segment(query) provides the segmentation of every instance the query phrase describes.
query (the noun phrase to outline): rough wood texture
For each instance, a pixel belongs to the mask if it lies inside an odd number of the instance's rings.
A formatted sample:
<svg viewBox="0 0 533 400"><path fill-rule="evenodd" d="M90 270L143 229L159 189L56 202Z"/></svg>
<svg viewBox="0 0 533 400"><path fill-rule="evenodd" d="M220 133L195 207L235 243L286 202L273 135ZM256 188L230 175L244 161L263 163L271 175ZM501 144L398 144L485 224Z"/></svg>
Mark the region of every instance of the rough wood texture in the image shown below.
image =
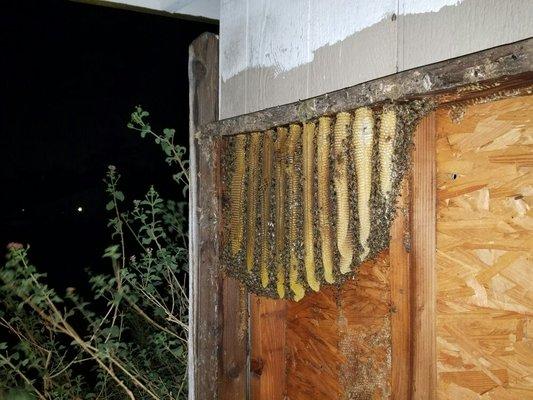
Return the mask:
<svg viewBox="0 0 533 400"><path fill-rule="evenodd" d="M437 355L439 400L522 400L533 399L533 298L532 294L533 270L532 258L533 254L533 97L529 96L470 106L459 124L453 123L444 110L437 112L437 174L438 196L437 233Z"/></svg>
<svg viewBox="0 0 533 400"><path fill-rule="evenodd" d="M301 400L314 398L329 399L339 399L342 391L339 381L340 366L345 360L339 349L339 334L337 324L339 314L337 308L335 291L330 286L318 292L307 296L297 303L289 303L287 309L287 331L286 335L287 349L287 375L291 378L287 380L287 396L292 400Z"/></svg>
<svg viewBox="0 0 533 400"><path fill-rule="evenodd" d="M286 335L287 357L287 397L292 400L325 399L351 399L355 400L388 398L391 390L391 345L389 263L388 253L384 252L374 261L365 263L360 266L360 271L356 278L345 283L341 288L327 287L319 292L310 294L297 303L291 302L287 303L287 331Z"/></svg>
<svg viewBox="0 0 533 400"><path fill-rule="evenodd" d="M363 399L408 399L410 387L410 306L409 301L410 261L408 249L409 235L409 194L406 185L399 203L401 210L392 230L390 257L386 251L375 261L362 264L356 278L345 283L341 288L325 287L320 292L310 294L297 303L251 296L251 395L253 400Z"/></svg>
<svg viewBox="0 0 533 400"><path fill-rule="evenodd" d="M356 279L341 287L339 324L340 336L340 350L347 360L341 366L340 381L344 388L344 396L345 400L389 399L391 391L391 321L390 292L390 261L388 252L383 252L376 260L362 264Z"/></svg>
<svg viewBox="0 0 533 400"><path fill-rule="evenodd" d="M247 295L246 291L238 281L226 276L221 277L222 287L222 295L220 300L223 306L218 310L222 320L222 341L219 353L219 363L220 371L218 400L242 400L246 399L247 388L248 384L248 353L247 349L248 337L247 326L248 322Z"/></svg>
<svg viewBox="0 0 533 400"><path fill-rule="evenodd" d="M409 247L410 234L409 215L409 187L407 179L402 189L401 196L398 201L398 210L396 218L391 228L390 257L391 270L390 274L391 318L392 359L391 372L392 377L391 388L391 400L402 400L409 399L411 376L411 326L410 287L411 271Z"/></svg>
<svg viewBox="0 0 533 400"><path fill-rule="evenodd" d="M250 333L251 337L250 372L250 387L251 399L257 400L262 399L282 400L285 398L286 384L285 351L286 300L274 300L251 295L250 299L251 309L251 324Z"/></svg>
<svg viewBox="0 0 533 400"><path fill-rule="evenodd" d="M216 138L198 138L194 136L198 126L216 120L218 113L218 38L212 34L203 34L192 43L189 49L190 123L190 175L189 224L190 276L189 291L190 295L189 368L189 396L190 400L244 399L245 391L245 368L246 364L245 335L235 335L242 323L241 302L241 294L236 283L220 276L219 261L219 238L220 196L218 192L221 186L219 180L220 159L219 142Z"/></svg>
<svg viewBox="0 0 533 400"><path fill-rule="evenodd" d="M435 224L436 210L435 121L435 114L431 113L421 121L415 133L411 185L411 213L410 217L411 229L412 293L412 400L432 400L436 398L436 356L435 331L436 287L436 264L435 259L436 237Z"/></svg>
<svg viewBox="0 0 533 400"><path fill-rule="evenodd" d="M218 40L214 35L204 34L193 42L189 48L190 126L190 171L189 226L190 277L189 290L190 296L189 367L189 399L217 399L219 329L219 316L217 312L219 281L218 263L219 257L217 238L218 234L217 220L218 208L216 174L211 173L218 165L216 140L199 140L194 134L199 125L217 120L218 100L217 78Z"/></svg>
<svg viewBox="0 0 533 400"><path fill-rule="evenodd" d="M520 87L533 82L533 38L515 43L486 50L454 59L398 73L302 101L279 106L223 120L205 125L198 129L198 134L206 136L235 134L267 129L309 119L353 109L363 106L390 100L406 100L430 96L440 103L447 103L461 99L469 99L477 97L482 91L485 96Z"/></svg>

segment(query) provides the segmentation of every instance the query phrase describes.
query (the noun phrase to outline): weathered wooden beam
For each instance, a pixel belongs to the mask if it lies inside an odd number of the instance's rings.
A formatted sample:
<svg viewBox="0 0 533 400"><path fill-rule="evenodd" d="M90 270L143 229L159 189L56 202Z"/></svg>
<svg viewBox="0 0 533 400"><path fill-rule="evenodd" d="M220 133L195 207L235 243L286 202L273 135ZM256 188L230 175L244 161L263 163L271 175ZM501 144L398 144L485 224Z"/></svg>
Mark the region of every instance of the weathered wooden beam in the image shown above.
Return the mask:
<svg viewBox="0 0 533 400"><path fill-rule="evenodd" d="M190 400L214 400L218 398L218 362L221 337L221 322L219 312L219 295L220 281L218 264L219 260L219 251L217 218L219 214L217 175L215 171L218 167L219 159L216 139L197 139L194 134L198 126L217 120L218 116L218 38L212 34L203 34L189 46L190 164L189 215L189 266L190 270L189 283L189 353L188 364Z"/></svg>
<svg viewBox="0 0 533 400"><path fill-rule="evenodd" d="M221 147L220 138L199 138L194 135L198 126L218 119L218 36L208 33L197 38L189 47L190 122L190 186L189 219L190 277L189 291L190 295L189 366L189 400L240 400L246 397L248 381L247 327L248 323L247 296L237 281L224 275L220 267L220 250L222 218L221 207L220 159Z"/></svg>
<svg viewBox="0 0 533 400"><path fill-rule="evenodd" d="M363 106L392 100L399 101L423 98L432 98L441 104L462 100L468 100L480 95L487 96L524 87L533 84L533 37L522 41L486 50L449 60L409 70L301 101L274 107L248 114L230 118L203 125L197 131L197 136L229 135L264 130L274 127L353 109Z"/></svg>

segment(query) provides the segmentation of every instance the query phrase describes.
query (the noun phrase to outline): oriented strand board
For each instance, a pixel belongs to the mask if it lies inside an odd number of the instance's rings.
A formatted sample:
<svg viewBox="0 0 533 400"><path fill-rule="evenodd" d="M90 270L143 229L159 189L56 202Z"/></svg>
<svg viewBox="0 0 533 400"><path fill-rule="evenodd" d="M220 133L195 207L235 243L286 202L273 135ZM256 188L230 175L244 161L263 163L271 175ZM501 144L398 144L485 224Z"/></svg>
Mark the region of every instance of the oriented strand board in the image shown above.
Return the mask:
<svg viewBox="0 0 533 400"><path fill-rule="evenodd" d="M374 261L362 264L356 279L346 282L340 289L329 287L307 296L298 303L287 302L286 344L287 350L287 386L286 395L289 400L328 399L344 399L348 400L383 399L389 398L391 389L391 337L390 272L389 255L385 251Z"/></svg>
<svg viewBox="0 0 533 400"><path fill-rule="evenodd" d="M437 347L438 398L444 400L522 400L533 399L533 139L533 97L529 96L470 106L459 123L453 123L444 109L437 113Z"/></svg>

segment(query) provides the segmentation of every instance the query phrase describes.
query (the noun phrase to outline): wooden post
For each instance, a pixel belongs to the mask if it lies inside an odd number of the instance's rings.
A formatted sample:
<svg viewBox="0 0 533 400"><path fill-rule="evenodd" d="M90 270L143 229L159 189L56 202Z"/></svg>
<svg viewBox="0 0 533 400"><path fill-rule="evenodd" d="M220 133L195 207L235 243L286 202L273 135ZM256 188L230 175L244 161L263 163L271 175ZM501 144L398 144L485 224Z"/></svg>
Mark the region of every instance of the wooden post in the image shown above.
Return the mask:
<svg viewBox="0 0 533 400"><path fill-rule="evenodd" d="M286 384L286 320L287 302L283 300L275 300L251 295L250 336L251 347L250 352L250 400L285 400Z"/></svg>
<svg viewBox="0 0 533 400"><path fill-rule="evenodd" d="M391 384L391 400L405 400L409 399L411 376L411 319L410 294L411 264L409 244L410 233L409 214L410 197L409 192L409 183L406 178L402 187L401 196L398 201L398 209L396 217L391 229L390 256L390 284L392 309L391 322L392 347Z"/></svg>
<svg viewBox="0 0 533 400"><path fill-rule="evenodd" d="M189 400L240 400L246 398L247 382L247 295L236 281L223 275L220 270L221 205L220 162L220 138L199 138L197 134L199 126L218 120L218 37L210 33L205 33L193 41L189 48L190 160L189 233L190 266L189 291Z"/></svg>
<svg viewBox="0 0 533 400"><path fill-rule="evenodd" d="M218 359L220 338L220 321L218 313L220 281L218 267L219 258L217 218L218 214L217 177L216 171L219 163L216 140L199 140L196 136L198 126L218 120L218 39L215 35L205 33L198 38L189 46L190 165L189 216L189 266L190 270L189 283L189 356L188 360L189 388L189 400L217 400Z"/></svg>
<svg viewBox="0 0 533 400"><path fill-rule="evenodd" d="M412 400L432 400L436 399L436 307L436 152L435 113L433 112L421 121L415 133L415 149L413 153L413 160L411 190L411 223L412 297L412 374Z"/></svg>

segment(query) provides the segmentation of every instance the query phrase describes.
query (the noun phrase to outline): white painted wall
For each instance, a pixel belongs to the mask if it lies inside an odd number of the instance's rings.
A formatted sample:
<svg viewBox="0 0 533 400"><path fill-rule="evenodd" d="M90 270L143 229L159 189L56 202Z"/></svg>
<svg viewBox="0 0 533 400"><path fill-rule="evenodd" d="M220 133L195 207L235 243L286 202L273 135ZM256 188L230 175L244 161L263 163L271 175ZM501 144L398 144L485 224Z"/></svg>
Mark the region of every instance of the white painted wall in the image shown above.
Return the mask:
<svg viewBox="0 0 533 400"><path fill-rule="evenodd" d="M217 20L219 19L220 11L220 0L102 0L114 3L118 3L160 11L207 18Z"/></svg>
<svg viewBox="0 0 533 400"><path fill-rule="evenodd" d="M533 36L533 0L221 0L220 19L220 117L224 118L303 99L415 67L455 57Z"/></svg>

